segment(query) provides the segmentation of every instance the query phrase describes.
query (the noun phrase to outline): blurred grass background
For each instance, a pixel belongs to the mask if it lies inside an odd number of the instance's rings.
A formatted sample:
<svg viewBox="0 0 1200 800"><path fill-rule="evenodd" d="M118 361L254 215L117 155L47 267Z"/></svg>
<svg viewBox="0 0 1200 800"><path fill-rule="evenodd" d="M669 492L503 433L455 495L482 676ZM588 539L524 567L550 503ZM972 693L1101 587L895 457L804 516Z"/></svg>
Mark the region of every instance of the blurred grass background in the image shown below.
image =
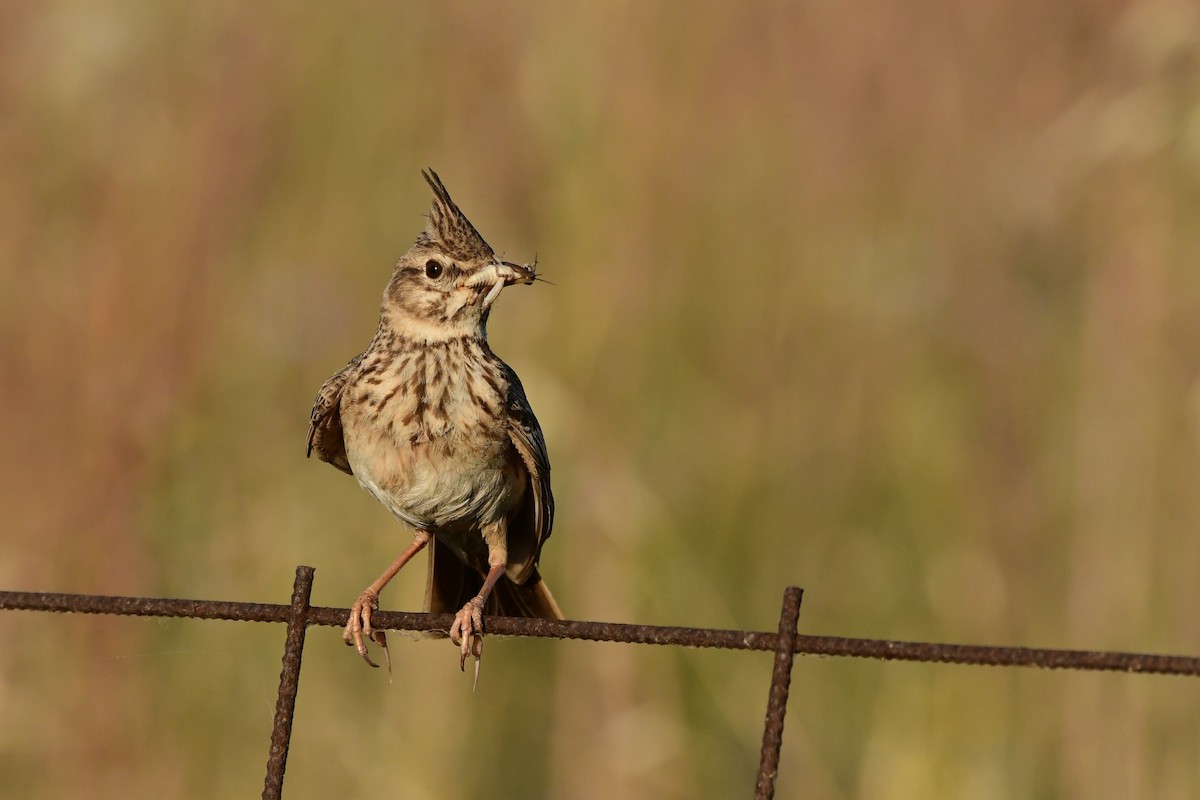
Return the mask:
<svg viewBox="0 0 1200 800"><path fill-rule="evenodd" d="M1200 653L1200 384L1200 14L1192 2L709 3L203 3L4 0L0 42L0 489L3 588L286 602L296 563L317 566L315 603L346 606L407 541L407 534L349 478L302 456L308 411L317 386L369 340L391 263L419 233L431 198L417 170L431 164L498 252L539 262L554 285L506 291L491 322L491 344L520 373L549 439L559 514L542 569L569 617L772 630L785 584L806 587L801 629L813 633L1042 646ZM493 639L475 696L448 643L394 640L395 682L365 668L328 628L310 634L286 788L288 797L720 798L750 795L771 656ZM1200 685L1186 680L800 659L794 681L778 796L824 798L1194 798L1200 791ZM0 795L25 798L242 797L260 792L283 637L282 626L0 614ZM424 588L424 563L402 574L384 596L385 607L417 608Z"/></svg>

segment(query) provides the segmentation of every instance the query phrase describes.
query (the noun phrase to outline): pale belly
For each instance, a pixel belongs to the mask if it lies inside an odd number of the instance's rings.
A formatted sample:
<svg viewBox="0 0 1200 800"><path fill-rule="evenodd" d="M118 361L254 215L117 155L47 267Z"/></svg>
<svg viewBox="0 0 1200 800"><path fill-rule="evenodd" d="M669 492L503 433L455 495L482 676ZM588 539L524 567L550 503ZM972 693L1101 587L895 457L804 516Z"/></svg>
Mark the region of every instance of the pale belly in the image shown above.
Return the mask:
<svg viewBox="0 0 1200 800"><path fill-rule="evenodd" d="M410 527L435 533L464 533L507 517L518 504L524 492L525 476L507 441L435 441L415 445L399 442L382 430L345 430L346 450L351 467L360 484L401 521Z"/></svg>

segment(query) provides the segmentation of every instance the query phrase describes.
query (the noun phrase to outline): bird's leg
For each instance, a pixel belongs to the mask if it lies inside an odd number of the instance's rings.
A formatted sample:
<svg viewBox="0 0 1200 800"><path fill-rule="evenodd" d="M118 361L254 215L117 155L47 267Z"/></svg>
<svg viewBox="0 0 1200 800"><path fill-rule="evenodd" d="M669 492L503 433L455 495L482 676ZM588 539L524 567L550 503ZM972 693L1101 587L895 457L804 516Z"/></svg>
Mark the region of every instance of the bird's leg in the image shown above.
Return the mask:
<svg viewBox="0 0 1200 800"><path fill-rule="evenodd" d="M450 632L451 641L460 647L460 669L465 670L465 663L468 653L475 656L475 682L477 686L480 659L483 645L482 639L484 630L483 617L483 608L495 585L504 574L507 562L507 521L502 518L498 521L482 526L481 533L487 547L489 570L479 593L465 604L455 616Z"/></svg>
<svg viewBox="0 0 1200 800"><path fill-rule="evenodd" d="M423 531L416 531L412 542L372 584L363 591L351 609L348 622L343 633L343 639L346 644L355 646L361 657L372 667L379 667L369 656L364 637L374 641L382 647L390 674L390 654L387 647L386 636L382 630L373 630L371 624L371 614L379 608L378 599L379 593L409 561L429 543L431 535Z"/></svg>
<svg viewBox="0 0 1200 800"><path fill-rule="evenodd" d="M482 614L485 603L496 583L504 574L506 564L500 563L491 565L487 576L482 587L477 595L466 603L456 615L450 631L450 637L453 643L460 646L460 670L465 671L465 662L468 654L474 655L475 661L475 672L474 681L477 686L479 670L479 664L482 652L484 627Z"/></svg>

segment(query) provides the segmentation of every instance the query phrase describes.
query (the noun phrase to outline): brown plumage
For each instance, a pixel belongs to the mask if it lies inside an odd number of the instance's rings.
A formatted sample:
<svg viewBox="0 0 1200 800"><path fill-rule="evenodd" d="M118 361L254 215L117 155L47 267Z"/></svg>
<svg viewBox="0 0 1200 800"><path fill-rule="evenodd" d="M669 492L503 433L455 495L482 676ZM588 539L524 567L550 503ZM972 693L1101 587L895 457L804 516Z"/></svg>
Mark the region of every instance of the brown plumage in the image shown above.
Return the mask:
<svg viewBox="0 0 1200 800"><path fill-rule="evenodd" d="M352 476L414 533L413 543L362 593L353 608L343 637L373 666L364 640L373 639L387 651L383 632L371 629L371 613L378 608L378 593L409 559L432 542L425 607L428 611L457 613L449 634L461 650L460 667L468 654L482 653L483 613L561 619L561 613L536 568L541 549L552 530L554 504L550 484L550 466L543 435L516 373L489 349L485 327L492 303L503 287L536 279L533 267L502 262L454 203L435 172L422 173L435 193L428 225L396 265L384 293L379 326L369 346L323 384L313 405L307 451Z"/></svg>

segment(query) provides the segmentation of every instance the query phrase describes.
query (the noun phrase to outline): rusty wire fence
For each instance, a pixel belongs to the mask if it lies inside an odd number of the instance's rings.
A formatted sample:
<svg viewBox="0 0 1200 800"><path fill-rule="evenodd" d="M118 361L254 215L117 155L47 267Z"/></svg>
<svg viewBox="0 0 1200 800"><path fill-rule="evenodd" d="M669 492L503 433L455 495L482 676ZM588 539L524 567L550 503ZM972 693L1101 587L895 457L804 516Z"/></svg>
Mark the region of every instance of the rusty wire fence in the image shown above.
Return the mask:
<svg viewBox="0 0 1200 800"><path fill-rule="evenodd" d="M779 625L776 633L751 631L497 617L487 618L487 631L490 635L552 638L775 652L754 799L763 800L773 797L779 766L783 729L794 656L798 654L1009 667L1021 666L1042 668L1200 676L1200 657L1121 652L968 645L802 635L797 628L803 590L789 586L784 593ZM314 625L345 627L350 609L310 606L314 568L298 566L290 605L224 601L0 591L0 609L287 623L287 634L263 792L264 800L281 798L307 626ZM380 611L372 615L373 626L379 630L428 631L449 629L453 615Z"/></svg>

